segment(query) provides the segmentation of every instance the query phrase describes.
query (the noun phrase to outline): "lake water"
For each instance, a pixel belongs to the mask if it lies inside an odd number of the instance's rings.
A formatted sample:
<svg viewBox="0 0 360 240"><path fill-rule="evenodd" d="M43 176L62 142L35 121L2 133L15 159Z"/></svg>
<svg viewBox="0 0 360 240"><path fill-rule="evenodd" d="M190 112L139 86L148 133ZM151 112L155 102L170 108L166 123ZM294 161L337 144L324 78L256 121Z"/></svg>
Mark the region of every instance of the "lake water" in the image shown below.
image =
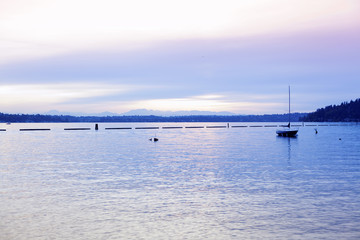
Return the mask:
<svg viewBox="0 0 360 240"><path fill-rule="evenodd" d="M297 138L276 137L274 127L203 128L161 129L165 126L225 126L225 123L99 123L100 131L93 131L94 123L53 124L1 124L0 128L8 130L0 132L0 239L213 239L360 239L360 125L318 126L318 135L312 126L300 127ZM64 131L69 127L92 127L90 131ZM50 131L24 132L21 128L50 128ZM104 130L109 127L133 127L129 130ZM267 123L232 123L230 125L264 125ZM134 129L142 126L160 126L160 129ZM156 135L158 142L148 141Z"/></svg>

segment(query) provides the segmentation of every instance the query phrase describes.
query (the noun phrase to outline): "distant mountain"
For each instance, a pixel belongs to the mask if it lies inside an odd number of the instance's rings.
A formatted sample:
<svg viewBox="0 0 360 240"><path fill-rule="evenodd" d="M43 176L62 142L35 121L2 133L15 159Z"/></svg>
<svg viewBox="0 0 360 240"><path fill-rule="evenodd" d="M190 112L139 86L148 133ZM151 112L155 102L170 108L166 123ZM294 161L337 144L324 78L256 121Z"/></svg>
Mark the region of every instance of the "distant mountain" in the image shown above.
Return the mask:
<svg viewBox="0 0 360 240"><path fill-rule="evenodd" d="M324 108L317 109L314 113L310 113L306 116L300 119L301 121L316 122L359 122L360 120L360 98L353 101L348 102L344 102L339 105L333 105L327 106Z"/></svg>
<svg viewBox="0 0 360 240"><path fill-rule="evenodd" d="M65 115L74 116L94 116L98 117L115 116L162 116L166 117L171 116L200 116L198 115L207 116L211 115L224 116L228 116L235 115L234 113L223 111L223 112L201 111L194 110L192 111L163 111L143 109L135 109L137 110L132 110L121 114L110 112L93 113L75 112L61 112L57 110L51 110L42 114L45 114L43 115L62 116L60 115L67 116Z"/></svg>
<svg viewBox="0 0 360 240"><path fill-rule="evenodd" d="M137 110L132 110L121 114L119 115L128 116L196 116L207 116L212 115L225 116L236 115L236 114L229 112L224 111L220 112L204 111L199 111L195 110L191 111L160 111L156 110L140 109L135 109Z"/></svg>
<svg viewBox="0 0 360 240"><path fill-rule="evenodd" d="M92 113L74 112L62 112L55 110L51 110L42 114L46 115L61 116L61 115L66 116L64 115L73 116L95 116L99 117L114 116L119 116L119 114L106 111L107 112L96 113Z"/></svg>

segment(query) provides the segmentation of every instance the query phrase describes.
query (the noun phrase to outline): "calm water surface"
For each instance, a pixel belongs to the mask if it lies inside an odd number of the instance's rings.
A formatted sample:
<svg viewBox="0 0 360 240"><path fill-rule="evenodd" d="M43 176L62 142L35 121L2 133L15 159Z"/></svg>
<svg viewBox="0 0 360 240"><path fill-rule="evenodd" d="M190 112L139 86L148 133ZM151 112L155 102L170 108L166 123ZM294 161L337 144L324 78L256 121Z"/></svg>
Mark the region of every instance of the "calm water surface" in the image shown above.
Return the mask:
<svg viewBox="0 0 360 240"><path fill-rule="evenodd" d="M275 135L276 128L269 127L180 129L157 129L105 130L106 127L169 126L194 126L225 125L227 123L159 123L155 124L115 123L100 124L100 131L63 131L68 127L93 127L94 124L80 123L63 124L2 124L0 128L6 128L7 132L0 132L0 239L248 239L360 239L360 125L336 126L320 126L316 135L313 127L300 127L298 138L282 138ZM33 132L21 132L19 128L51 128L51 131ZM155 143L147 140L156 135L160 140ZM237 125L255 125L240 123Z"/></svg>

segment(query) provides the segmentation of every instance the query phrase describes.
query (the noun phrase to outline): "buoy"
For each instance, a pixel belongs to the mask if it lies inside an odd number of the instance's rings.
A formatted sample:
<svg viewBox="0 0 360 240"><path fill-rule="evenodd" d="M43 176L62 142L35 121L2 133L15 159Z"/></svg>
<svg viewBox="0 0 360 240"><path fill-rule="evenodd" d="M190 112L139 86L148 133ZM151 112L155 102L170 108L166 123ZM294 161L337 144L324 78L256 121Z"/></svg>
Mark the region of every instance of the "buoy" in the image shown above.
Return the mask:
<svg viewBox="0 0 360 240"><path fill-rule="evenodd" d="M98 130L98 124L95 124L95 130Z"/></svg>

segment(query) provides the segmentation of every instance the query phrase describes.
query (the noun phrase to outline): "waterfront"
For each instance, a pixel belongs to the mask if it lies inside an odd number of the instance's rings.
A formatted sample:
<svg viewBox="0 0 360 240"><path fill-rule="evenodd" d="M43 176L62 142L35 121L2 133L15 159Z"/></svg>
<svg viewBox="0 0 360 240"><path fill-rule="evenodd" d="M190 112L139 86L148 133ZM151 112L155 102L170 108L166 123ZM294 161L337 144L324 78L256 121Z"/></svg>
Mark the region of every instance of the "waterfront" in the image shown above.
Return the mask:
<svg viewBox="0 0 360 240"><path fill-rule="evenodd" d="M297 138L276 137L275 128L234 128L110 130L104 131L104 127L184 126L180 123L152 124L116 123L100 124L100 131L63 131L67 127L94 127L91 123L60 124L11 124L6 132L0 132L0 208L0 230L3 239L211 239L354 239L360 238L360 125L332 126L318 126L319 133L315 134L313 127L301 127ZM19 128L35 128L52 128L52 130L41 132L19 132ZM207 126L220 123L187 123L188 126L198 125ZM155 135L160 139L155 143L147 140Z"/></svg>

